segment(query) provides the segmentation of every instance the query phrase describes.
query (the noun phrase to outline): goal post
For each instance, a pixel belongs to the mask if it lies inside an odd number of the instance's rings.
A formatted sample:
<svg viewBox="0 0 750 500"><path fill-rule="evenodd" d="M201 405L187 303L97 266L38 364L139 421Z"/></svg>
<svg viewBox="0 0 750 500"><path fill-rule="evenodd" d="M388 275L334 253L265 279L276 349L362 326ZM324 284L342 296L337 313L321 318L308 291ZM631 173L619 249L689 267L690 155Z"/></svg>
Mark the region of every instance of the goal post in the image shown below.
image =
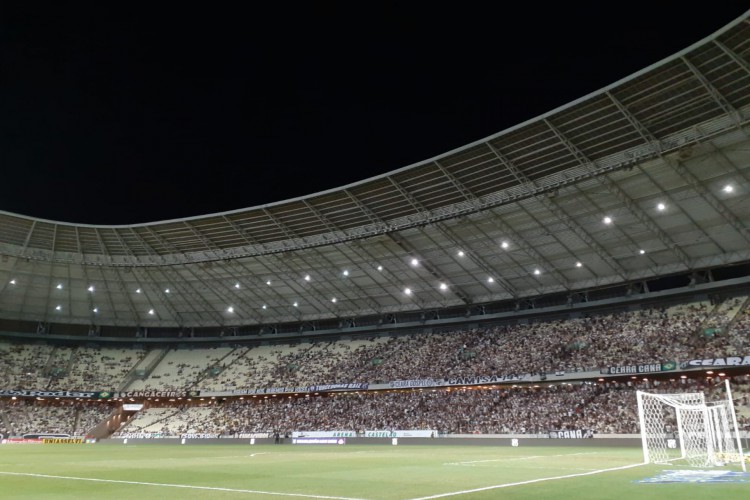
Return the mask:
<svg viewBox="0 0 750 500"><path fill-rule="evenodd" d="M644 463L666 463L678 460L685 460L689 465L702 467L723 465L727 463L740 463L744 472L746 468L728 379L726 383L727 396L725 400L706 402L703 392L688 393L662 394L637 391L638 410L644 459Z"/></svg>
<svg viewBox="0 0 750 500"><path fill-rule="evenodd" d="M727 395L727 405L728 405L731 417L731 425L733 429L736 442L736 448L742 467L743 472L747 472L745 456L742 447L741 438L737 421L736 412L734 405L734 400L733 398L729 380L725 378L725 384Z"/></svg>

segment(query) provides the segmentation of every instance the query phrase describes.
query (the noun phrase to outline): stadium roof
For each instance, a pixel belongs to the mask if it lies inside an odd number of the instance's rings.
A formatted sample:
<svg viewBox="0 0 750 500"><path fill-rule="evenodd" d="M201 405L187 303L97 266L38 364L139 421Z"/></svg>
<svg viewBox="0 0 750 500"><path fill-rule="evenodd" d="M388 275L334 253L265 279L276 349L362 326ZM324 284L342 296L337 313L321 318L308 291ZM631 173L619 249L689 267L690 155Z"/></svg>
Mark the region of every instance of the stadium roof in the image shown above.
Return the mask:
<svg viewBox="0 0 750 500"><path fill-rule="evenodd" d="M267 205L190 218L124 226L96 226L44 220L0 211L0 318L57 323L168 327L271 324L436 309L580 290L750 261L750 136L750 11L724 28L680 52L629 77L539 117L447 153L389 173L331 190Z"/></svg>

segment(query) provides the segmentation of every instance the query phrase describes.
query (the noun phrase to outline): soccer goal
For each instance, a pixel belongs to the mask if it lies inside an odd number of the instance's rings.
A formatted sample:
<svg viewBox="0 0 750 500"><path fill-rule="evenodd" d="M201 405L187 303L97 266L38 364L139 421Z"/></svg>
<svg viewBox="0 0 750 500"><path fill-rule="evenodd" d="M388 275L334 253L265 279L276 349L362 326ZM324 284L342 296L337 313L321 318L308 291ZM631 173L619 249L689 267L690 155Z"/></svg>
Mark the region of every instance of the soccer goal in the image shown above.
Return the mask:
<svg viewBox="0 0 750 500"><path fill-rule="evenodd" d="M736 418L728 380L726 380L726 400L706 402L704 393L659 394L637 391L637 398L643 450L645 463L664 463L681 460L692 466L702 467L709 466L719 466L730 463L739 463L746 470Z"/></svg>

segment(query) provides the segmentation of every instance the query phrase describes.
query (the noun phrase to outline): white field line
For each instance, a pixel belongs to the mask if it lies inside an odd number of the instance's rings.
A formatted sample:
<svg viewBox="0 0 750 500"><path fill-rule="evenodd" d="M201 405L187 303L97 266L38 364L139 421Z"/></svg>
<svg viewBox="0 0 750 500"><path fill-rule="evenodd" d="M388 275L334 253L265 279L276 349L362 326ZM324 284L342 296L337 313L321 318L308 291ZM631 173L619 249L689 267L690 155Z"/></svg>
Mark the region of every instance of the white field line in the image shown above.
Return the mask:
<svg viewBox="0 0 750 500"><path fill-rule="evenodd" d="M570 467L555 467L555 470L564 470L587 471L594 471L598 469L593 468ZM545 470L549 471L551 467L547 466L526 466L525 469L536 469Z"/></svg>
<svg viewBox="0 0 750 500"><path fill-rule="evenodd" d="M58 479L85 481L107 483L114 483L162 487L191 489L256 494L319 499L340 500L364 500L366 499L320 495L276 492L228 488L161 483L105 479L78 477L51 475L43 474L12 472L0 471L0 475L20 476L41 478Z"/></svg>
<svg viewBox="0 0 750 500"><path fill-rule="evenodd" d="M592 471L597 469L592 468L570 467L563 467L537 466L524 466L523 469L533 469L548 470L553 469L556 471L570 471L574 470L579 471ZM460 465L464 467L489 468L487 469L494 467L489 464L470 464L466 465Z"/></svg>
<svg viewBox="0 0 750 500"><path fill-rule="evenodd" d="M252 454L241 455L223 456L217 456L195 457L186 458L184 457L178 457L160 458L159 461L165 460L174 461L197 460L210 460L229 459L244 458L253 457L264 453L254 453Z"/></svg>
<svg viewBox="0 0 750 500"><path fill-rule="evenodd" d="M624 466L579 473L560 476L549 477L511 483L507 483L473 489L439 494L428 496L409 499L410 500L426 500L459 495L516 486L536 483L548 481L579 477L614 471L627 469L637 467L644 465L643 463L638 463Z"/></svg>
<svg viewBox="0 0 750 500"><path fill-rule="evenodd" d="M575 456L596 454L601 452L582 452L580 453L535 456L527 456L511 458L506 458L492 459L469 461L444 463L443 465L465 465L470 466L476 464L494 462L506 462L526 460L542 458L553 458Z"/></svg>

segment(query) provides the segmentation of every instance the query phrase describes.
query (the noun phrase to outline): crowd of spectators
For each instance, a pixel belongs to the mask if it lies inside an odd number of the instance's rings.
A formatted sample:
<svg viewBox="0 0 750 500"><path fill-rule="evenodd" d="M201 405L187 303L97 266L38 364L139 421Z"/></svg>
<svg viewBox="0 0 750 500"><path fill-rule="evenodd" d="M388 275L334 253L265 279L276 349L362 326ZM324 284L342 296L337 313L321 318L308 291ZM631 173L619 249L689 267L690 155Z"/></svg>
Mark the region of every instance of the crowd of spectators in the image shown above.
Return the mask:
<svg viewBox="0 0 750 500"><path fill-rule="evenodd" d="M96 390L110 390L124 379L145 355L146 351L141 348L111 348L91 345L69 346L54 345L42 342L22 342L0 341L0 389L89 391Z"/></svg>
<svg viewBox="0 0 750 500"><path fill-rule="evenodd" d="M492 375L514 375L585 371L610 366L655 363L739 354L750 349L750 337L747 333L750 317L746 311L740 311L736 317L724 318L723 327L711 329L711 335L706 335L705 321L718 306L705 301L675 306L595 315L580 318L499 326L441 333L403 335L385 338L375 337L366 342L341 341L306 344L256 355L257 349L244 347L246 353L223 371L223 376L203 379L197 390L229 390L247 387L268 387L361 382L382 383L394 380ZM747 302L745 297L733 301Z"/></svg>
<svg viewBox="0 0 750 500"><path fill-rule="evenodd" d="M623 311L550 321L543 320L446 332L373 337L367 340L342 340L267 346L238 345L233 348L168 349L157 364L122 387L126 375L133 371L147 353L142 349L115 349L90 346L66 347L37 344L0 343L0 385L15 389L104 390L184 390L223 391L236 389L342 383L380 383L407 379L577 372L611 366L665 362L741 354L750 349L750 315L747 310L747 297L737 297L714 305L706 301L632 311Z"/></svg>
<svg viewBox="0 0 750 500"><path fill-rule="evenodd" d="M212 434L235 436L257 433L269 433L277 429L288 431L354 431L360 433L367 430L434 430L441 434L545 434L552 430L570 430L583 429L605 434L634 434L638 432L636 389L664 393L691 392L705 392L708 400L725 398L724 385L719 377L715 379L676 379L672 381L580 382L533 387L525 386L497 388L409 390L383 392L361 391L323 396L293 397L265 396L227 401L215 400L196 406L179 406L159 420L151 421L148 409L121 430L120 434L139 433L153 433L165 436L177 436L187 433ZM750 421L743 409L749 410L750 375L733 377L736 403L740 409L740 425L750 431Z"/></svg>
<svg viewBox="0 0 750 500"><path fill-rule="evenodd" d="M73 436L86 436L88 432L108 417L115 409L115 405L97 401L89 402L53 400L17 399L0 403L0 416L5 428L1 433L6 437L11 436L22 436L30 434L55 434Z"/></svg>
<svg viewBox="0 0 750 500"><path fill-rule="evenodd" d="M239 354L239 350L226 347L211 346L192 349L167 350L163 357L150 373L148 377L134 380L127 388L132 391L173 391L184 390L186 383L199 384L204 379L212 375L222 363L232 363L234 358Z"/></svg>
<svg viewBox="0 0 750 500"><path fill-rule="evenodd" d="M47 390L195 390L216 392L269 387L301 387L320 384L355 383L383 383L397 380L495 375L501 376L581 372L604 367L744 355L750 350L750 299L742 296L722 301L708 301L588 315L569 319L543 320L428 334L386 335L361 339L273 345L175 349L160 353L139 348L106 348L93 345L57 346L45 343L0 342L0 385L6 389ZM598 432L629 432L634 430L634 394L631 385L618 383L580 383L536 388L362 392L326 397L259 397L213 405L197 411L195 407L177 408L168 419L142 427L169 434L188 432L232 433L263 432L272 427L302 430L403 428L410 425L450 433L533 433L552 427L589 427ZM89 422L83 409L74 410L75 418L70 424L70 407L6 402L1 425L16 433L36 426L59 428L55 423L65 419L67 431L81 432L77 422ZM26 420L24 415L42 407L38 419Z"/></svg>

